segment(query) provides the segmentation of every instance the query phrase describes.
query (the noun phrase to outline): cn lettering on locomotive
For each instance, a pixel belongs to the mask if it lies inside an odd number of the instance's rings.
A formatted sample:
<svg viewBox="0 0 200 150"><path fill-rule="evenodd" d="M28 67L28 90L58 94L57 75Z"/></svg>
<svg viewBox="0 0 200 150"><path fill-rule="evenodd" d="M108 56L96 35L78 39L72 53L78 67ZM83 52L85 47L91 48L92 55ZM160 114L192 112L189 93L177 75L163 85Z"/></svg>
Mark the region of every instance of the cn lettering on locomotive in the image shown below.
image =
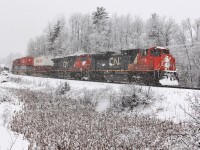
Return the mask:
<svg viewBox="0 0 200 150"><path fill-rule="evenodd" d="M121 65L121 56L117 56L119 57L111 57L109 60L109 66L117 66Z"/></svg>

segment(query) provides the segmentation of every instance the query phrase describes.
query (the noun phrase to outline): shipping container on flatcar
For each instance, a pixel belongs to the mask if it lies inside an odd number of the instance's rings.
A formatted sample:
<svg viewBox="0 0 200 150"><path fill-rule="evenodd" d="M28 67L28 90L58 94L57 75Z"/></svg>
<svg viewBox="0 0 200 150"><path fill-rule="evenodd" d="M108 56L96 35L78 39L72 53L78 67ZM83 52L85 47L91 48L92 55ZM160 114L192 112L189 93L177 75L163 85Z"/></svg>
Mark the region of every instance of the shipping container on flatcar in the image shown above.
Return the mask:
<svg viewBox="0 0 200 150"><path fill-rule="evenodd" d="M53 60L52 62L53 57L51 56L38 56L40 57L35 57L34 60L34 66L32 72L33 75L38 76L42 75L43 76L50 76L50 73L52 69L53 65Z"/></svg>
<svg viewBox="0 0 200 150"><path fill-rule="evenodd" d="M34 66L53 66L53 60L52 62L53 57L51 56L38 56L40 57L35 57L34 60Z"/></svg>
<svg viewBox="0 0 200 150"><path fill-rule="evenodd" d="M29 75L33 68L33 64L34 58L29 56L25 57L23 57L15 60L13 61L12 72L16 74L24 74Z"/></svg>

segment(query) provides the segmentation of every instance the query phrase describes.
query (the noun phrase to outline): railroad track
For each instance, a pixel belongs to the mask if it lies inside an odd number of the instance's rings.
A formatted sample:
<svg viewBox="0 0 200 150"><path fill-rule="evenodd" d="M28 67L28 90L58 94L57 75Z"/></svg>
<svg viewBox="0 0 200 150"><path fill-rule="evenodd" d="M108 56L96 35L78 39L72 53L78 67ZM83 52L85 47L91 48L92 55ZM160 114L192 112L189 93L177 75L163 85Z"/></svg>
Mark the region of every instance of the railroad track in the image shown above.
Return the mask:
<svg viewBox="0 0 200 150"><path fill-rule="evenodd" d="M166 88L170 88L179 89L183 89L196 90L200 90L200 88L196 88L188 87L174 86L165 86L159 85L157 86L151 86L153 87L157 87Z"/></svg>
<svg viewBox="0 0 200 150"><path fill-rule="evenodd" d="M80 80L70 79L66 79L69 80L81 81L92 82L106 83L115 84L129 84L142 86L153 87L168 88L178 89L182 89L195 90L200 90L200 88L187 87L177 86L168 86L164 85L166 86L160 85L148 85L136 83L121 82L108 82L98 81L84 80Z"/></svg>
<svg viewBox="0 0 200 150"><path fill-rule="evenodd" d="M68 78L68 79L63 79L65 80L71 80L78 81L93 82L105 83L116 84L127 84L132 85L130 84L135 85L141 86L154 87L166 88L181 89L196 90L200 90L200 88L187 87L177 86L170 86L156 85L147 85L139 83L135 83L121 82L107 82L99 81L85 80L77 80L72 78ZM62 79L64 78L53 78L56 79ZM43 78L45 78L44 76Z"/></svg>

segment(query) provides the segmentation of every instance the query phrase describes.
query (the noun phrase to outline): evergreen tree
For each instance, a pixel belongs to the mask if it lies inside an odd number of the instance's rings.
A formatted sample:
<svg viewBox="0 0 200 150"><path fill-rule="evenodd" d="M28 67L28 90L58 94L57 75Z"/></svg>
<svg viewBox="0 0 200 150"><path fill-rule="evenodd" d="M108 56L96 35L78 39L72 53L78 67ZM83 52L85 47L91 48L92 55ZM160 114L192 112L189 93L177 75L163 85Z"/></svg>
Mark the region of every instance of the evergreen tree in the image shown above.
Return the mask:
<svg viewBox="0 0 200 150"><path fill-rule="evenodd" d="M97 10L94 12L92 14L93 23L97 29L97 30L99 33L103 31L101 30L106 30L105 25L106 27L106 22L109 17L108 18L108 13L107 13L105 8L101 7L97 7Z"/></svg>
<svg viewBox="0 0 200 150"><path fill-rule="evenodd" d="M63 39L61 37L65 23L65 19L64 21L63 18L58 18L55 23L49 24L48 35L47 33L48 43L48 50L50 55L59 55L64 52L61 52L60 47L62 47L63 43Z"/></svg>
<svg viewBox="0 0 200 150"><path fill-rule="evenodd" d="M149 43L149 46L155 46L160 45L158 46L163 46L160 33L161 29L161 25L159 16L155 13L153 14L152 14L150 19L147 22L147 35Z"/></svg>
<svg viewBox="0 0 200 150"><path fill-rule="evenodd" d="M94 12L92 14L93 23L94 27L93 34L91 35L93 40L93 44L95 51L99 52L100 51L104 51L108 50L108 46L109 44L107 43L108 39L108 33L109 35L108 30L108 14L105 9L106 8L101 7L97 7L97 10Z"/></svg>

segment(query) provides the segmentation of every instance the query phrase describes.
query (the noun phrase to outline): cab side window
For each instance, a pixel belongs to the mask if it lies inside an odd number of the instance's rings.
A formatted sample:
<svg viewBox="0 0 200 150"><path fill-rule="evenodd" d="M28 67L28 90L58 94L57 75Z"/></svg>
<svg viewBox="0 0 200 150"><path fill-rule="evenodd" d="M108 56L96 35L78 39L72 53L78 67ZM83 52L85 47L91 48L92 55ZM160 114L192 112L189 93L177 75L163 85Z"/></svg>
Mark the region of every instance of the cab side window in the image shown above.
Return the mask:
<svg viewBox="0 0 200 150"><path fill-rule="evenodd" d="M151 50L150 54L153 56L161 56L161 50L157 49L153 49L155 50Z"/></svg>
<svg viewBox="0 0 200 150"><path fill-rule="evenodd" d="M141 50L140 51L140 55L143 56L147 56L148 54L148 49L143 49Z"/></svg>

